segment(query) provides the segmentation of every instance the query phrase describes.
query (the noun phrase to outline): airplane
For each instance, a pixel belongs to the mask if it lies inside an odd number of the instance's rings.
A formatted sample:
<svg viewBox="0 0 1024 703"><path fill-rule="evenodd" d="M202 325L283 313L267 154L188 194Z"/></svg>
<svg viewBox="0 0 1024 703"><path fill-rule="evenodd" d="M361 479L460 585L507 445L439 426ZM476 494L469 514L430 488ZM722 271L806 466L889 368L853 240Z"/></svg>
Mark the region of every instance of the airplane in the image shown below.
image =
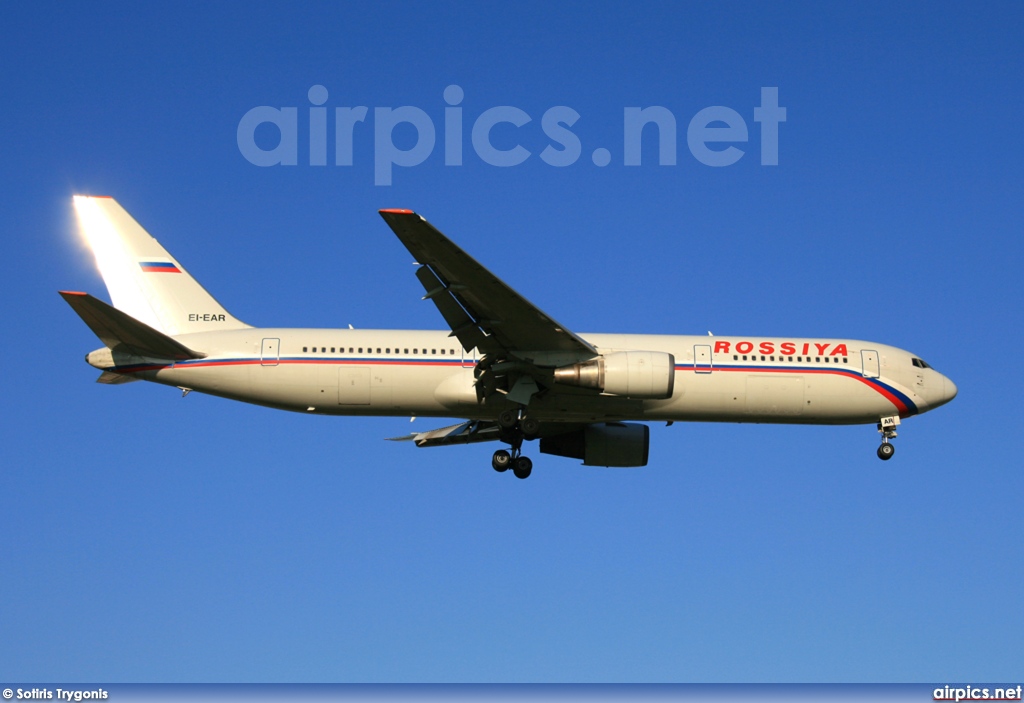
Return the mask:
<svg viewBox="0 0 1024 703"><path fill-rule="evenodd" d="M412 210L384 209L378 212L418 263L415 276L447 325L448 330L322 329L256 328L230 315L177 261L110 196L75 196L73 200L79 226L95 257L113 305L83 292L59 292L105 346L86 355L86 362L101 371L98 383L113 384L142 380L279 409L314 414L358 416L461 417L448 427L391 438L429 447L496 441L508 446L492 453L491 468L525 479L532 473L532 460L523 453L524 442L538 441L540 453L578 459L586 466L635 467L648 465L650 430L646 422L694 421L839 425L875 424L882 440L876 455L888 461L901 420L939 407L957 396L956 384L914 354L889 345L849 339L575 333L537 308Z"/></svg>

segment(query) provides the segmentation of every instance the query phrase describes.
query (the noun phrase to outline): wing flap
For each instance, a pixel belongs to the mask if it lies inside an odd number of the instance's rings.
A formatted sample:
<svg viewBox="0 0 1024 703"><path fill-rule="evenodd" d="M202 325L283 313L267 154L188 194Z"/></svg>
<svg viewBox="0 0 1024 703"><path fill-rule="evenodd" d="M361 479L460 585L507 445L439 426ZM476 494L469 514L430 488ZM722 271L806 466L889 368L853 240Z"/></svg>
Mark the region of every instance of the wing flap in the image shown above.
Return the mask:
<svg viewBox="0 0 1024 703"><path fill-rule="evenodd" d="M477 325L457 299L449 287L444 284L428 266L422 266L417 270L416 275L426 290L425 298L432 300L447 323L466 351L485 345L485 336Z"/></svg>

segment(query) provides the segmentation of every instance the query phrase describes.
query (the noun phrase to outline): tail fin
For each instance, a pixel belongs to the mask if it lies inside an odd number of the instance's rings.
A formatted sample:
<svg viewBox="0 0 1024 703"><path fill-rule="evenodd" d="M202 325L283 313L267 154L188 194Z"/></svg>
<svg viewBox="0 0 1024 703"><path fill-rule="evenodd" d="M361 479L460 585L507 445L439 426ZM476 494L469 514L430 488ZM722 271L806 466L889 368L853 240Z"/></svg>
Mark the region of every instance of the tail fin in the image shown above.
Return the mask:
<svg viewBox="0 0 1024 703"><path fill-rule="evenodd" d="M150 235L111 197L75 196L74 203L80 228L94 254L114 307L166 335L174 335L205 331L236 329L248 327L229 313Z"/></svg>

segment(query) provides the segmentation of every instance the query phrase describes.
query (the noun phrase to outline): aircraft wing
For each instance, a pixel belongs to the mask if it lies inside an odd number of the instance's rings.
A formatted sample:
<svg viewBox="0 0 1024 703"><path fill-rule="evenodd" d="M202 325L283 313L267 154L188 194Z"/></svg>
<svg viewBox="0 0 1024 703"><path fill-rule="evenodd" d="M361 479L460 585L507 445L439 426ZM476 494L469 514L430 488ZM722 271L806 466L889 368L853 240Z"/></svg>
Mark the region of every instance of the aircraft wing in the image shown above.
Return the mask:
<svg viewBox="0 0 1024 703"><path fill-rule="evenodd" d="M582 353L593 356L598 355L593 346L561 325L527 300L455 244L418 214L410 210L386 209L379 213L421 266L416 274L426 291L426 297L433 301L467 352L475 347L484 352L499 351L549 351Z"/></svg>
<svg viewBox="0 0 1024 703"><path fill-rule="evenodd" d="M388 438L392 441L412 441L419 447L442 446L500 440L500 430L496 423L485 421L468 421L459 424L424 432L414 433L400 437Z"/></svg>

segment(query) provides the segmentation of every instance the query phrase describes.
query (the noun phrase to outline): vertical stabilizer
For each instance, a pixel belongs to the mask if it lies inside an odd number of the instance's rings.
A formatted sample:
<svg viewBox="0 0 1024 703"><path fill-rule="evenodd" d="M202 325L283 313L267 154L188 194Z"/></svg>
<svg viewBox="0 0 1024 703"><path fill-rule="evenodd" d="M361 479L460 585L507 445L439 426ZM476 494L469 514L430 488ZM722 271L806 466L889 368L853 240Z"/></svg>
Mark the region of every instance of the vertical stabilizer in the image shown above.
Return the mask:
<svg viewBox="0 0 1024 703"><path fill-rule="evenodd" d="M74 204L80 228L94 255L114 307L164 334L171 335L248 327L224 309L181 265L111 197L74 196Z"/></svg>

